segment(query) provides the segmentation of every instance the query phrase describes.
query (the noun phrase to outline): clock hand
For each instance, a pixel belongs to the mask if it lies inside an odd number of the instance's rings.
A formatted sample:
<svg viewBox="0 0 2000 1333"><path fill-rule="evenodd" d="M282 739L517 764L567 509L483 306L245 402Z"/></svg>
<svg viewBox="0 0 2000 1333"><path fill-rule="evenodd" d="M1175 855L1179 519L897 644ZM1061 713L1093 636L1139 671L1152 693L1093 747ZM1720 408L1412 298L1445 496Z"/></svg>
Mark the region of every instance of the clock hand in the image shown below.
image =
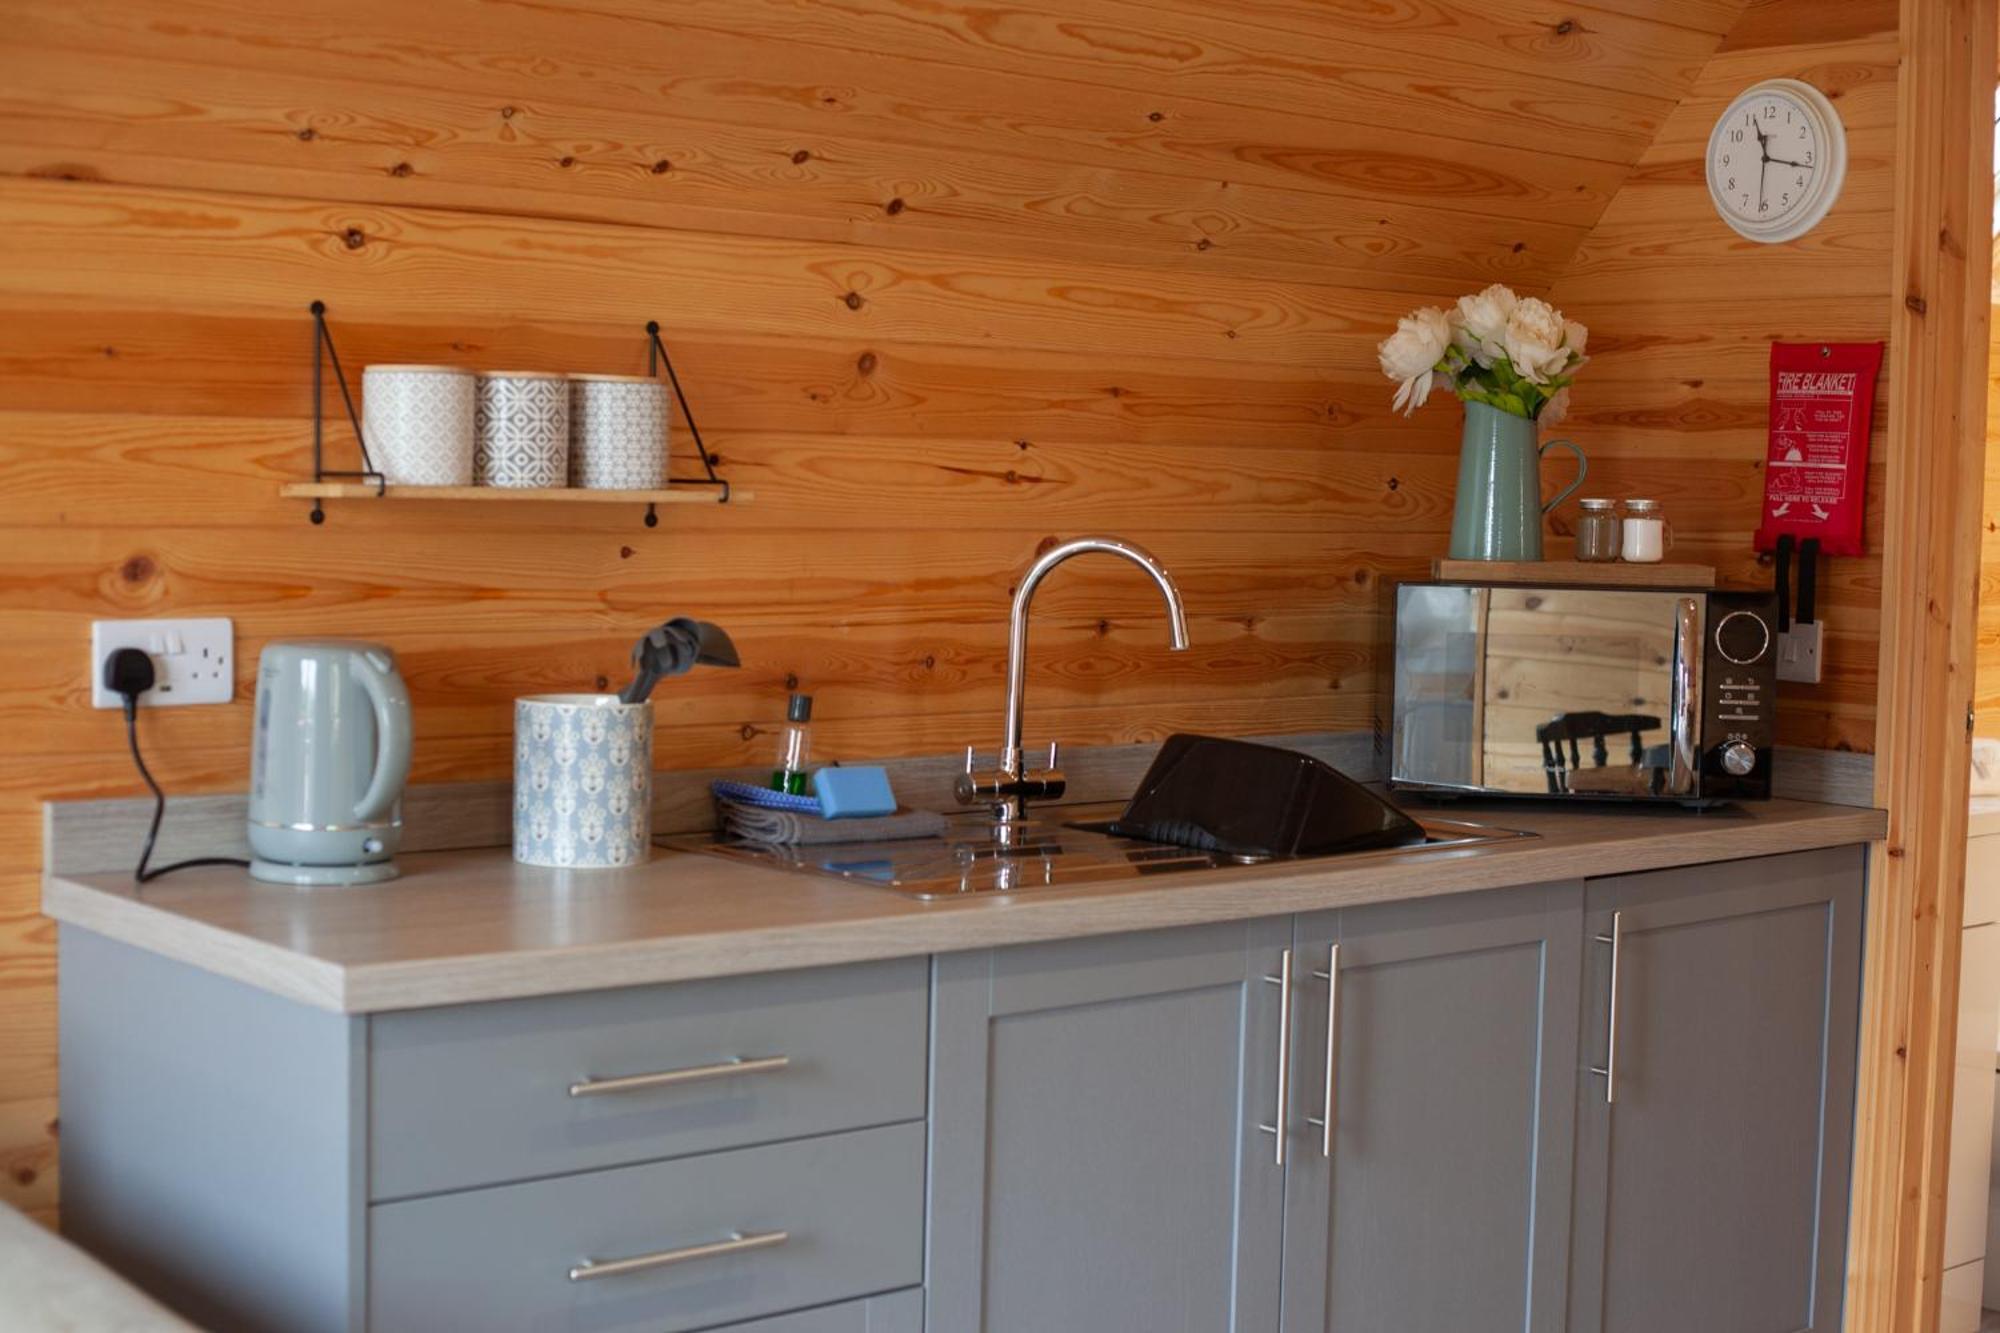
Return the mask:
<svg viewBox="0 0 2000 1333"><path fill-rule="evenodd" d="M1782 165L1802 170L1812 170L1810 165L1783 159L1769 158L1768 160L1771 164Z"/></svg>

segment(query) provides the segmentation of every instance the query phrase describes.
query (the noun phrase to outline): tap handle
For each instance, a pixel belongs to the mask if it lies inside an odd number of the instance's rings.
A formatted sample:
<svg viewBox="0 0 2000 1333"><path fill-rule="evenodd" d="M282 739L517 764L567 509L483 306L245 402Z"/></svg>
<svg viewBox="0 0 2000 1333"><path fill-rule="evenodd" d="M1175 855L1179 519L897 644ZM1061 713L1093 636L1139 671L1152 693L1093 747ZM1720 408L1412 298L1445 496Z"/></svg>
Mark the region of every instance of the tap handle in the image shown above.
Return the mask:
<svg viewBox="0 0 2000 1333"><path fill-rule="evenodd" d="M975 763L975 747L969 743L966 748L965 757L964 772L969 774L974 771Z"/></svg>
<svg viewBox="0 0 2000 1333"><path fill-rule="evenodd" d="M1047 767L1052 770L1059 768L1060 741L1051 740L1049 746Z"/></svg>

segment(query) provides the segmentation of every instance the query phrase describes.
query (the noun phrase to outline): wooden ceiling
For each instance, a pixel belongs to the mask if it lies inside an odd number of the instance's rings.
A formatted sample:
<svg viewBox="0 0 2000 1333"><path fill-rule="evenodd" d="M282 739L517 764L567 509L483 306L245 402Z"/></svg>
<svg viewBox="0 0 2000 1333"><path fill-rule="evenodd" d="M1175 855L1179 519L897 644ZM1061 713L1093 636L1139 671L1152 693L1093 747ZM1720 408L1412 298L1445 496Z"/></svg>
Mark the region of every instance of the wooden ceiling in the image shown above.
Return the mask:
<svg viewBox="0 0 2000 1333"><path fill-rule="evenodd" d="M258 7L202 0L167 7L128 0L15 0L0 64L0 172L388 205L411 205L923 249L979 249L1041 262L1184 263L1193 251L1215 275L1449 295L1488 279L1545 287L1564 264L1742 11L1740 0L1231 0L1027 0L982 7L917 0L608 0L438 5L392 0Z"/></svg>

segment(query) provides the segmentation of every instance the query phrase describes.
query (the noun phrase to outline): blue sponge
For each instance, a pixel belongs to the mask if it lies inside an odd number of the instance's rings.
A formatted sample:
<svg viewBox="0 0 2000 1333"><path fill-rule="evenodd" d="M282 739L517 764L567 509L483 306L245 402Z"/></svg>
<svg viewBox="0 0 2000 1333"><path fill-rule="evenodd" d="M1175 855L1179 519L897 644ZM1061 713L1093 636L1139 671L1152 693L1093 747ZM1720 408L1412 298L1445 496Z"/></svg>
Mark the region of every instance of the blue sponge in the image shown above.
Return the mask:
<svg viewBox="0 0 2000 1333"><path fill-rule="evenodd" d="M823 767L813 773L813 789L819 803L821 815L827 819L856 818L894 814L897 806L885 769L878 766Z"/></svg>

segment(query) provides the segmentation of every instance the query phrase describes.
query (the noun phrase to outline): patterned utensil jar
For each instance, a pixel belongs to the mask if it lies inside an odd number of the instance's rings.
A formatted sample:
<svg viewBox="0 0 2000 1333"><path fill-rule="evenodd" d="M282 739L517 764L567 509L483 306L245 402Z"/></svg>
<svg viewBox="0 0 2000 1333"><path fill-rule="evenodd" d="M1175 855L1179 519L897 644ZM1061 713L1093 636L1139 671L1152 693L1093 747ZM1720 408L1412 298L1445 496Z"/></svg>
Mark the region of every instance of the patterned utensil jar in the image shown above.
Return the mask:
<svg viewBox="0 0 2000 1333"><path fill-rule="evenodd" d="M625 704L612 694L549 694L516 699L513 849L517 862L550 867L602 868L635 865L648 859L651 837L651 752L654 716L651 703Z"/></svg>
<svg viewBox="0 0 2000 1333"><path fill-rule="evenodd" d="M571 402L570 484L591 489L657 489L666 483L669 421L666 386L647 376L571 375L570 380Z"/></svg>
<svg viewBox="0 0 2000 1333"><path fill-rule="evenodd" d="M567 485L570 438L569 390L565 376L541 372L497 371L477 375L474 480L477 485L505 488L559 488Z"/></svg>
<svg viewBox="0 0 2000 1333"><path fill-rule="evenodd" d="M417 486L470 486L473 481L475 418L474 376L468 371L456 367L416 365L369 365L363 375L363 425L371 459L389 484Z"/></svg>

